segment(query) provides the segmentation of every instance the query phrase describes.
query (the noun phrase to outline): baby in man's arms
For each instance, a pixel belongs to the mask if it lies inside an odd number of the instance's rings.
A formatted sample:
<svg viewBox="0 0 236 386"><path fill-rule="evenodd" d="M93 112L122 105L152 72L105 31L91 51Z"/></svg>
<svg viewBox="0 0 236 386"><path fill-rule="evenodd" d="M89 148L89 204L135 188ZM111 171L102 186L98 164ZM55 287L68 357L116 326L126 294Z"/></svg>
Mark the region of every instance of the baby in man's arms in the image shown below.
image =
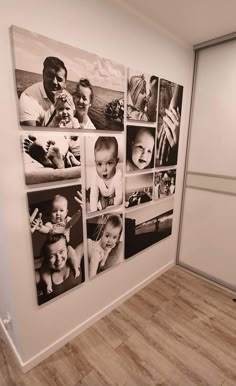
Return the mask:
<svg viewBox="0 0 236 386"><path fill-rule="evenodd" d="M56 97L55 108L54 112L48 124L49 127L70 128L75 129L81 128L78 119L74 117L75 110L74 109L74 104L73 99L69 95L64 93L61 93Z"/></svg>

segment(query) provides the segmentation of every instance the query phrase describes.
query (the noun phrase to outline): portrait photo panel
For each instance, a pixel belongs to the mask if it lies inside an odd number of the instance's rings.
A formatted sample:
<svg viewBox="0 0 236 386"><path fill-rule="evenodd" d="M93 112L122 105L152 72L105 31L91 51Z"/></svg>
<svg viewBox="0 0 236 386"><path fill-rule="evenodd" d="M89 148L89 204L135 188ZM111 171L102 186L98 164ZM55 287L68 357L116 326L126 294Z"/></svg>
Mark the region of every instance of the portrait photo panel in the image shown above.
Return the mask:
<svg viewBox="0 0 236 386"><path fill-rule="evenodd" d="M148 209L144 208L126 213L125 222L125 260L165 238L171 235L172 229L173 210L170 210L162 214L157 214L155 217L155 211L157 208L151 205Z"/></svg>
<svg viewBox="0 0 236 386"><path fill-rule="evenodd" d="M140 205L152 201L153 191L153 173L146 173L144 174L136 174L132 176L130 176L126 178L125 189L125 207L128 208L138 205Z"/></svg>
<svg viewBox="0 0 236 386"><path fill-rule="evenodd" d="M110 207L112 208L123 204L123 169L124 147L124 136L121 134L116 134L113 136L98 135L90 136L86 136L85 141L86 190L87 210L89 212L94 212L103 210Z"/></svg>
<svg viewBox="0 0 236 386"><path fill-rule="evenodd" d="M134 126L127 126L126 156L126 172L135 171L142 171L146 169L150 169L154 167L155 140L156 134L156 127Z"/></svg>
<svg viewBox="0 0 236 386"><path fill-rule="evenodd" d="M157 141L156 162L156 166L168 166L177 165L178 151L181 120L182 105L183 93L183 88L184 87L172 82L162 79L160 81L159 103L158 120Z"/></svg>
<svg viewBox="0 0 236 386"><path fill-rule="evenodd" d="M23 154L23 159L25 175L25 181L27 185L45 183L70 179L77 179L81 177L81 142L79 136L72 136L65 133L65 135L51 132L43 133L33 131L35 132L27 132L27 134L21 135L21 142Z"/></svg>
<svg viewBox="0 0 236 386"><path fill-rule="evenodd" d="M91 278L104 271L109 268L116 266L124 261L124 252L123 229L123 217L121 213L117 212L111 212L95 217L87 219L87 246L89 266L89 277Z"/></svg>
<svg viewBox="0 0 236 386"><path fill-rule="evenodd" d="M22 126L34 126L75 129L123 130L124 114L125 67L109 59L103 58L97 55L26 30L13 26L11 31L13 46L17 95L19 102L19 121Z"/></svg>
<svg viewBox="0 0 236 386"><path fill-rule="evenodd" d="M154 199L156 200L169 197L174 195L175 191L176 181L176 169L167 169L169 170L164 170L156 172L155 171L154 178Z"/></svg>
<svg viewBox="0 0 236 386"><path fill-rule="evenodd" d="M157 108L158 84L159 78L155 75L146 74L139 71L138 70L128 69L127 99L127 120L136 121L156 122Z"/></svg>
<svg viewBox="0 0 236 386"><path fill-rule="evenodd" d="M44 303L52 299L83 282L85 277L84 272L83 241L82 210L80 203L81 201L81 184L54 189L37 191L28 193L29 217L31 235L32 239L33 255L35 271L38 304Z"/></svg>

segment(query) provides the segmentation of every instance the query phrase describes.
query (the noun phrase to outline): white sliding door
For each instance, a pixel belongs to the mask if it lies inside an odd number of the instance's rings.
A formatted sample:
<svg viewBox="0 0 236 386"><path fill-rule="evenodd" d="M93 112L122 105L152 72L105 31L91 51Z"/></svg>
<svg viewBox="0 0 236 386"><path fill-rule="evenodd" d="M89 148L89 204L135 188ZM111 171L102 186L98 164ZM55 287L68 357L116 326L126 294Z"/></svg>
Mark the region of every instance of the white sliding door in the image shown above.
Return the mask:
<svg viewBox="0 0 236 386"><path fill-rule="evenodd" d="M215 280L231 288L236 289L236 39L224 43L199 50L197 54L197 66L192 111L192 117L187 166L187 171L179 249L178 263Z"/></svg>

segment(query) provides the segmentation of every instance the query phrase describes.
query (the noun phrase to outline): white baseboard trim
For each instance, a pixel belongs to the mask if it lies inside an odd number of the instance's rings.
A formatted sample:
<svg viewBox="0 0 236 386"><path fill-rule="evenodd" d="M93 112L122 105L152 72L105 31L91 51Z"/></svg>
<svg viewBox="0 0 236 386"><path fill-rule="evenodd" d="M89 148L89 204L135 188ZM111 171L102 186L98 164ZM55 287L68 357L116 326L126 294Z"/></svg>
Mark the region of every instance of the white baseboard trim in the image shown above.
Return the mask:
<svg viewBox="0 0 236 386"><path fill-rule="evenodd" d="M24 372L24 363L21 358L16 348L14 343L13 343L12 339L7 330L4 324L2 319L0 317L0 329L2 332L3 339L5 340L5 341L10 347L18 365L19 365L23 372Z"/></svg>
<svg viewBox="0 0 236 386"><path fill-rule="evenodd" d="M3 323L0 318L0 324L15 356L15 357L23 372L26 373L41 362L73 339L97 321L117 307L126 300L158 277L175 265L175 261L174 260L164 266L156 272L125 293L114 301L105 307L75 328L71 330L66 334L43 350L36 355L31 358L27 361L23 362L14 344Z"/></svg>

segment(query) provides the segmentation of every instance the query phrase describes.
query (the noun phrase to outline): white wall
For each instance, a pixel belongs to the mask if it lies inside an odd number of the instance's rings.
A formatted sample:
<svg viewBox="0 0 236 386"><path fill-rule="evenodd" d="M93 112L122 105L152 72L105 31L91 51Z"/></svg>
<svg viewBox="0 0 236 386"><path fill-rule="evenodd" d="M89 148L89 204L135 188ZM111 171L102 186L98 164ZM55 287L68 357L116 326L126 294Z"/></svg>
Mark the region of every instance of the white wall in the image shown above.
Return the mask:
<svg viewBox="0 0 236 386"><path fill-rule="evenodd" d="M0 23L1 69L0 74L1 93L3 101L0 106L2 119L1 158L0 166L1 174L1 263L0 282L2 287L0 294L0 315L3 319L8 310L13 318L13 328L9 332L22 361L26 365L36 356L67 334L78 327L96 314L167 265L175 260L184 161L193 65L193 54L191 48L182 46L171 40L119 8L108 0L54 0L50 1L46 0L9 0L1 4ZM172 236L120 266L53 301L38 308L36 298L30 235L28 224L27 207L19 135L15 90L9 33L8 29L12 24L87 50L112 59L148 73L154 73L184 86L184 95L179 162L177 180L177 191L175 199L175 218Z"/></svg>

